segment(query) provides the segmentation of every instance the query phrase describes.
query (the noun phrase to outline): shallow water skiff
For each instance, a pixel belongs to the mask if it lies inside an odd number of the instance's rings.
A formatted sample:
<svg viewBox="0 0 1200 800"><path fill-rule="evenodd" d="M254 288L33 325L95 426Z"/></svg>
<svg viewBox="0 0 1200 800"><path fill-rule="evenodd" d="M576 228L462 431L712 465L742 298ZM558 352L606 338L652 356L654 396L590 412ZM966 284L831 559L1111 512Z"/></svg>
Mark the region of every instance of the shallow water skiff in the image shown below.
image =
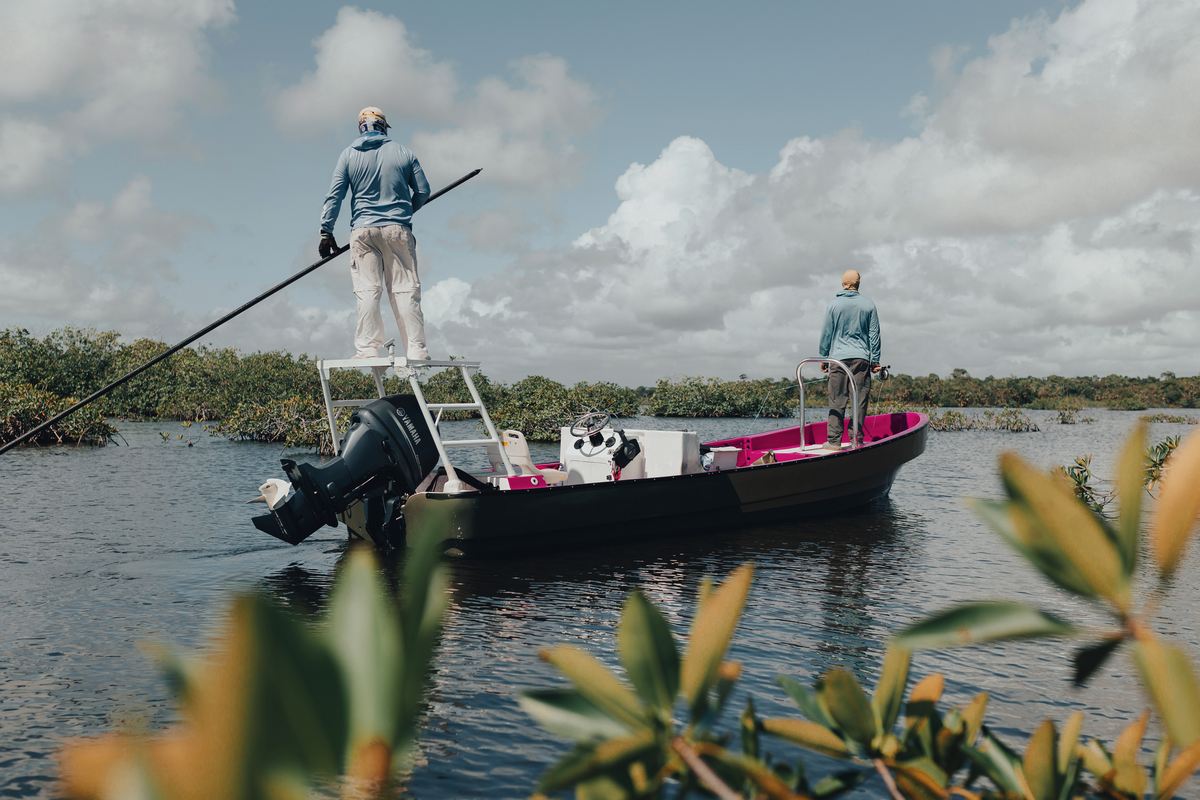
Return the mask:
<svg viewBox="0 0 1200 800"><path fill-rule="evenodd" d="M929 418L919 413L885 414L850 423L865 434L860 445L845 435L839 449L827 448L823 421L702 444L695 432L622 428L605 413L590 414L562 428L558 462L535 464L519 431L496 431L471 380L476 362L407 362L402 358L387 358L379 365L361 362L319 362L334 440L336 408L357 405L337 457L321 465L282 461L288 481L272 479L261 490L271 513L254 518L255 527L295 545L324 525L346 524L351 534L385 548L436 536L452 555L580 546L592 543L834 513L887 496L901 466L924 452ZM409 380L414 392L370 401L333 401L328 392L329 369L361 367L391 368ZM461 369L472 402L431 404L424 401L416 371L434 366ZM478 411L488 437L469 440L442 440L432 413L447 409ZM461 446L487 447L491 470L473 474L453 466L448 450ZM846 370L841 362L811 358L800 365L821 362Z"/></svg>

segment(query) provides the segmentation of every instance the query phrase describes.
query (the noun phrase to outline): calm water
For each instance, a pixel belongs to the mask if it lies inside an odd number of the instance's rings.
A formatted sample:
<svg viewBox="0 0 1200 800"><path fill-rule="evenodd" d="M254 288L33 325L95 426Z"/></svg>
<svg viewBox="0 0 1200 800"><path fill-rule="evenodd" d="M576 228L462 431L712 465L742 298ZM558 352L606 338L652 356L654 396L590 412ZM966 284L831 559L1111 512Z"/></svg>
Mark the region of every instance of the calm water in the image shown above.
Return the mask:
<svg viewBox="0 0 1200 800"><path fill-rule="evenodd" d="M559 642L578 643L614 663L614 627L624 595L639 585L664 609L679 633L685 632L697 581L705 574L722 575L748 559L758 564L757 579L731 655L745 664L741 687L767 716L794 713L771 679L781 671L809 680L836 665L850 666L873 685L887 637L919 615L961 600L998 597L1020 598L1074 619L1099 624L1103 619L1040 580L962 505L963 496L997 496L996 454L1009 447L1046 466L1093 452L1098 473L1105 474L1136 413L1092 411L1096 424L1067 426L1046 423L1038 433L932 432L925 455L902 469L889 500L830 519L750 528L699 530L682 537L556 554L454 563L453 600L437 670L420 765L407 789L414 798L527 797L540 773L567 750L567 743L536 729L515 705L518 690L555 684L559 678L535 657L540 648ZM55 749L65 737L104 732L130 721L171 719L172 701L144 645L160 641L199 646L218 621L229 590L258 585L300 609L320 609L345 546L342 530L327 529L295 548L255 532L248 519L263 507L245 505L264 477L279 477L280 448L205 438L190 449L176 439L163 444L156 431L185 432L175 423L122 424L125 446L91 450L26 450L0 456L0 797L53 794ZM1085 732L1111 740L1144 706L1124 657L1114 661L1086 691L1070 689L1070 648L1060 642L917 655L913 675L945 671L950 700L961 703L985 687L993 696L987 719L1002 736L1019 745L1042 717L1086 710ZM1193 559L1168 594L1160 629L1199 656L1200 570ZM776 427L776 421L637 420L640 427L689 427L707 440ZM1187 432L1188 426L1155 424L1151 432L1156 438ZM857 793L865 798L884 795L875 779ZM811 776L825 774L829 765L807 756ZM555 458L557 448L535 449L535 458ZM771 743L768 750L790 758L788 748Z"/></svg>

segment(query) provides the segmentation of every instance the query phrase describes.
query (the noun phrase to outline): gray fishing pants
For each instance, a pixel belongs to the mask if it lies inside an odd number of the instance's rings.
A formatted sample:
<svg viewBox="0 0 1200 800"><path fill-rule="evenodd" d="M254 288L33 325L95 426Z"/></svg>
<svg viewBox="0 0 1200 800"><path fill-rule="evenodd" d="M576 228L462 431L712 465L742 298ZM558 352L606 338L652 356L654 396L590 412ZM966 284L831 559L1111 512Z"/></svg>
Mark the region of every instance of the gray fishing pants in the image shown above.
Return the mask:
<svg viewBox="0 0 1200 800"><path fill-rule="evenodd" d="M845 372L835 365L831 365L828 382L829 408L827 442L842 442L844 417L851 396L849 381ZM850 369L858 394L859 418L865 420L871 386L871 362L865 359L846 359L842 361ZM862 442L862 431L855 431L855 437L858 442Z"/></svg>

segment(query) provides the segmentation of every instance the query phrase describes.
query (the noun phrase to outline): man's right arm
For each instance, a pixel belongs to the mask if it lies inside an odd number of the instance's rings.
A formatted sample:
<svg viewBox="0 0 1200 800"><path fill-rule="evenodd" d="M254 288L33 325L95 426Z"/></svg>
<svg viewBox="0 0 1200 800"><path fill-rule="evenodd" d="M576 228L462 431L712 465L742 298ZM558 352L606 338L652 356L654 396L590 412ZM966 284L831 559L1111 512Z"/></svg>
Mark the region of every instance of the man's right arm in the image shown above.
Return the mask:
<svg viewBox="0 0 1200 800"><path fill-rule="evenodd" d="M430 187L422 168L414 154L411 159L411 179L409 184L411 193L411 201L414 213L421 208L431 193Z"/></svg>
<svg viewBox="0 0 1200 800"><path fill-rule="evenodd" d="M343 201L347 192L349 185L347 152L343 152L335 167L330 189L326 197L323 207L320 227L322 231L332 233Z"/></svg>
<svg viewBox="0 0 1200 800"><path fill-rule="evenodd" d="M829 354L833 337L833 319L832 310L827 307L825 318L820 340L818 354L820 358L827 358Z"/></svg>

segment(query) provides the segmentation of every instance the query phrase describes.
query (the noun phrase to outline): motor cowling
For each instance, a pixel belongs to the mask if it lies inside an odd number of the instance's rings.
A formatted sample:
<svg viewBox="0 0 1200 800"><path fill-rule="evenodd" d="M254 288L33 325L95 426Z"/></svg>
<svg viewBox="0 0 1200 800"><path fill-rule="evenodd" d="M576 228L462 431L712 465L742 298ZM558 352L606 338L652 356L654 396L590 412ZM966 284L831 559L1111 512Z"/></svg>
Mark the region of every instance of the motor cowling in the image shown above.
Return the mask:
<svg viewBox="0 0 1200 800"><path fill-rule="evenodd" d="M280 461L296 493L268 514L251 519L256 528L291 544L298 544L324 525L337 527L337 516L355 501L364 500L366 509L379 509L367 523L380 529L398 525L401 498L412 493L436 465L439 455L415 395L402 394L389 396L360 407L354 412L343 441L341 455L322 464L299 464L287 458Z"/></svg>

